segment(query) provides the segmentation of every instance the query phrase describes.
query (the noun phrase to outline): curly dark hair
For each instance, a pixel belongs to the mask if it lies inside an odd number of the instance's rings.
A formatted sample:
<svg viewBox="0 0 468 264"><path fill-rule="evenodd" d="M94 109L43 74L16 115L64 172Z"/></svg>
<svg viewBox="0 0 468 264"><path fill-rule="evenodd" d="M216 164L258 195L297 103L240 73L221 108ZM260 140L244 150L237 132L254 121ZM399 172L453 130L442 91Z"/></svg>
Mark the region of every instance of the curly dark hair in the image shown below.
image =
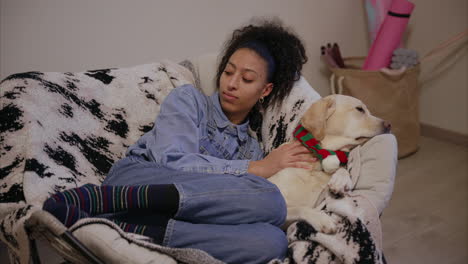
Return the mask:
<svg viewBox="0 0 468 264"><path fill-rule="evenodd" d="M276 104L281 104L282 99L288 96L293 86L294 82L299 79L303 64L307 62L307 58L305 49L300 39L295 35L291 29L284 27L282 22L277 18L268 20L266 19L261 19L251 24L234 31L231 38L225 43L223 53L217 71L216 80L216 84L219 89L221 76L232 54L249 43L258 42L262 44L266 47L273 58L275 63L275 70L273 74L268 80L274 85L272 91L263 101L262 107L265 108L271 103Z"/></svg>

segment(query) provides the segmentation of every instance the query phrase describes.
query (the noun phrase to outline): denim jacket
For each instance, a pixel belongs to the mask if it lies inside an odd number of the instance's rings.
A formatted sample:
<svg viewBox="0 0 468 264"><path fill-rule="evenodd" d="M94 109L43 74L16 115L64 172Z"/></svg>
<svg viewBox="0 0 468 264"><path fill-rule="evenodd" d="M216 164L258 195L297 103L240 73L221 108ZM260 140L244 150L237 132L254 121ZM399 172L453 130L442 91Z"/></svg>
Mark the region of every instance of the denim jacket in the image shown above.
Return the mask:
<svg viewBox="0 0 468 264"><path fill-rule="evenodd" d="M220 104L218 91L208 97L191 85L184 85L174 89L166 98L161 106L159 114L156 119L155 124L152 130L143 135L138 141L127 150L127 155L139 155L150 161L171 168L185 171L240 175L246 173L251 160L258 160L263 158L263 153L257 140L251 137L248 133L249 126L248 122L238 125L232 124L225 115Z"/></svg>

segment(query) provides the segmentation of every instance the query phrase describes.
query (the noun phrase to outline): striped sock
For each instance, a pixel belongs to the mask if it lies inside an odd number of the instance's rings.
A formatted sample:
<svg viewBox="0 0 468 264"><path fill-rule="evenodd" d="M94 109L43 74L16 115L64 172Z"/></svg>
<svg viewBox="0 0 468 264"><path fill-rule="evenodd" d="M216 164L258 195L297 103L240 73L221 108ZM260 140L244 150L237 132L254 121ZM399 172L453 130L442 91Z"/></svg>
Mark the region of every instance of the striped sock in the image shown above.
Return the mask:
<svg viewBox="0 0 468 264"><path fill-rule="evenodd" d="M80 219L90 217L87 213L82 211L74 205L67 205L63 203L57 203L53 200L49 199L44 203L43 210L47 211L53 215L67 227L71 226Z"/></svg>
<svg viewBox="0 0 468 264"><path fill-rule="evenodd" d="M55 194L45 202L53 205L49 200L51 200L58 204L60 203L68 205L72 205L78 208L82 211L92 216L100 214L111 213L136 209L148 209L173 214L177 211L179 200L178 192L174 185L170 184L152 185L126 186L99 186L91 184L86 185Z"/></svg>
<svg viewBox="0 0 468 264"><path fill-rule="evenodd" d="M48 199L44 204L43 209L47 211L53 215L67 227L70 227L80 219L90 217L88 214L80 210L74 205L69 205L62 203L57 203L52 199ZM123 222L115 219L111 221L116 223L123 231L128 232L134 233L146 236L152 238L154 243L162 244L165 234L167 223L163 224L166 226L158 226L146 225L134 224Z"/></svg>
<svg viewBox="0 0 468 264"><path fill-rule="evenodd" d="M124 232L128 232L143 235L152 238L154 243L158 244L162 244L165 234L166 228L164 227L156 226L144 225L132 224L115 220L113 220Z"/></svg>

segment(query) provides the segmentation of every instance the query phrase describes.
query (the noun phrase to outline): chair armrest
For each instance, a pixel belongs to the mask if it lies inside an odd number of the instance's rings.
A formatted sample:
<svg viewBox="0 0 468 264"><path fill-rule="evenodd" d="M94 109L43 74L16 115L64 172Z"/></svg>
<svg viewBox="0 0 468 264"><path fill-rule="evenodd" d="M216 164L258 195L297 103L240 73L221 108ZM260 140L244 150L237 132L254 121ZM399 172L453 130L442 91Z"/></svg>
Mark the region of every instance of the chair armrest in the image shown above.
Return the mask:
<svg viewBox="0 0 468 264"><path fill-rule="evenodd" d="M357 194L361 194L367 197L375 206L380 214L387 206L392 195L396 173L397 163L397 155L398 151L396 139L393 134L384 134L373 138L363 145L360 149L360 156L361 162L360 175L354 190Z"/></svg>

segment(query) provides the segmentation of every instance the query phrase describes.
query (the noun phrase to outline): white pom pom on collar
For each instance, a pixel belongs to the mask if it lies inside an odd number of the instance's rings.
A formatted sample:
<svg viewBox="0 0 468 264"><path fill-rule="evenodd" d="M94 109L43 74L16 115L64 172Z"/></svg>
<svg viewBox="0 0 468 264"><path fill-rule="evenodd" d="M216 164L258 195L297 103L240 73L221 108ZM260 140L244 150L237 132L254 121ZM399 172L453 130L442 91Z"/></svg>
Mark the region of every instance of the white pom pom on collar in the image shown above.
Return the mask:
<svg viewBox="0 0 468 264"><path fill-rule="evenodd" d="M336 155L330 155L323 159L322 162L322 166L323 170L327 173L332 173L336 171L340 166L340 161Z"/></svg>

